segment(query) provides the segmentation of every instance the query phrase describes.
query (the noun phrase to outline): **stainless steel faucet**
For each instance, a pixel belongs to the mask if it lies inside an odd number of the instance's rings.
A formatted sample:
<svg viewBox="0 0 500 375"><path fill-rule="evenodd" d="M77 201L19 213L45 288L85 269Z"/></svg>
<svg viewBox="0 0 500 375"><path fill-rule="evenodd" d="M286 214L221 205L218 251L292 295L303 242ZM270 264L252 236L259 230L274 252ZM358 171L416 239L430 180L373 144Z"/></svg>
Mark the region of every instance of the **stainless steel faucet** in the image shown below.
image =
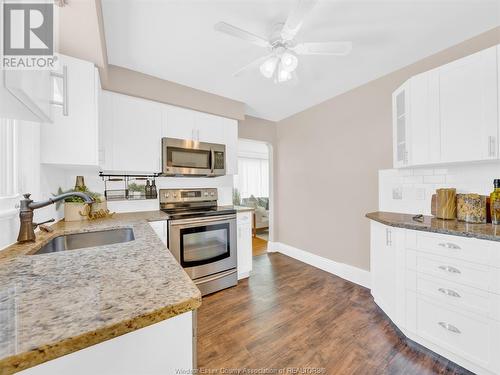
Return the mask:
<svg viewBox="0 0 500 375"><path fill-rule="evenodd" d="M25 197L20 202L20 227L18 237L17 239L18 243L30 242L35 241L35 235L34 231L38 225L54 221L54 219L52 219L42 223L33 223L33 210L44 207L66 198L74 196L82 198L85 203L89 204L94 202L90 196L82 192L69 192L48 199L44 201L36 202L30 199L31 194L28 193L23 195Z"/></svg>

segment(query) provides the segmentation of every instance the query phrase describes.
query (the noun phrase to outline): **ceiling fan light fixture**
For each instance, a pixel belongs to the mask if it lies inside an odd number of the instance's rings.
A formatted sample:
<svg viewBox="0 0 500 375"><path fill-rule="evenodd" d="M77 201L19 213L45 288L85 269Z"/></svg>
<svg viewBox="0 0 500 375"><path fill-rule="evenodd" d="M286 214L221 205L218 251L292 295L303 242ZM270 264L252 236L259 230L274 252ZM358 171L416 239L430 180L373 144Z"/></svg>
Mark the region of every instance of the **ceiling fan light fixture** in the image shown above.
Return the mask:
<svg viewBox="0 0 500 375"><path fill-rule="evenodd" d="M292 76L291 72L285 69L280 65L276 76L276 80L278 83L282 83L288 81L292 78Z"/></svg>
<svg viewBox="0 0 500 375"><path fill-rule="evenodd" d="M272 56L274 57L271 57L265 61L260 66L260 71L263 76L267 78L271 78L274 74L278 62L278 58L276 56Z"/></svg>
<svg viewBox="0 0 500 375"><path fill-rule="evenodd" d="M290 51L287 51L282 54L281 59L281 68L289 72L292 72L297 68L298 64L298 59L296 55Z"/></svg>

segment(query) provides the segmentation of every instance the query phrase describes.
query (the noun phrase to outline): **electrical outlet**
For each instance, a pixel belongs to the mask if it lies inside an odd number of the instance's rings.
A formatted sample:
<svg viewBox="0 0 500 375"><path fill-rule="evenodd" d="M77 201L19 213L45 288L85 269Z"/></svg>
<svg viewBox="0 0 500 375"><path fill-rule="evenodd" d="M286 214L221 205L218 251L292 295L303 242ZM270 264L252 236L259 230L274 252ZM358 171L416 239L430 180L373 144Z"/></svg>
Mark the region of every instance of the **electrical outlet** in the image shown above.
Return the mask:
<svg viewBox="0 0 500 375"><path fill-rule="evenodd" d="M403 190L401 186L396 186L398 187L393 187L392 192L392 199L395 200L402 200L403 198Z"/></svg>

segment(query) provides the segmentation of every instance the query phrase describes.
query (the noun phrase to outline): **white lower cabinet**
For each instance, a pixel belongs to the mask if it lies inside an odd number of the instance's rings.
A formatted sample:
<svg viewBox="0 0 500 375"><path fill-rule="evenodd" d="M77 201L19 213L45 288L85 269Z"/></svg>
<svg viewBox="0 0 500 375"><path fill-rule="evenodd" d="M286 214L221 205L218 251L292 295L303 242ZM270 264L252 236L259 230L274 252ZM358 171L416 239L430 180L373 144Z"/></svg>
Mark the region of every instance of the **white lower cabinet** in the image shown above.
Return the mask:
<svg viewBox="0 0 500 375"><path fill-rule="evenodd" d="M252 211L237 212L237 245L238 279L247 278L252 270Z"/></svg>
<svg viewBox="0 0 500 375"><path fill-rule="evenodd" d="M155 221L149 222L149 224L155 232L166 247L168 248L168 222L165 220L161 220L159 221Z"/></svg>
<svg viewBox="0 0 500 375"><path fill-rule="evenodd" d="M371 221L371 259L372 293L375 301L406 336L433 351L476 373L492 375L500 373L500 274L500 243L495 242L391 227Z"/></svg>
<svg viewBox="0 0 500 375"><path fill-rule="evenodd" d="M39 365L20 372L23 375L85 375L94 374L105 375L128 374L144 374L157 375L183 373L192 373L194 360L193 333L193 324L194 314L190 311L152 325L100 343Z"/></svg>

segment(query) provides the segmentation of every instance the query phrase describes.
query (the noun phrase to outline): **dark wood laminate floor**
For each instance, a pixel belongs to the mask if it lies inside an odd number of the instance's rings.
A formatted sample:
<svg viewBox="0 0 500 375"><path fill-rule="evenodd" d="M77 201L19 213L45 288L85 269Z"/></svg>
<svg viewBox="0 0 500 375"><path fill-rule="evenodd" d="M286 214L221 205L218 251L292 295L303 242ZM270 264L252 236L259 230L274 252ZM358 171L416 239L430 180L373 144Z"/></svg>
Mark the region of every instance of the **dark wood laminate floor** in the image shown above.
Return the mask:
<svg viewBox="0 0 500 375"><path fill-rule="evenodd" d="M267 241L258 237L252 237L252 255L255 256L261 255L267 252Z"/></svg>
<svg viewBox="0 0 500 375"><path fill-rule="evenodd" d="M238 286L204 297L198 316L198 365L201 370L218 369L216 373L221 373L220 368L278 369L295 368L323 368L323 374L468 374L465 370L437 356L409 347L398 335L389 321L374 303L369 290L278 253L269 253L254 258L252 278L241 281Z"/></svg>

